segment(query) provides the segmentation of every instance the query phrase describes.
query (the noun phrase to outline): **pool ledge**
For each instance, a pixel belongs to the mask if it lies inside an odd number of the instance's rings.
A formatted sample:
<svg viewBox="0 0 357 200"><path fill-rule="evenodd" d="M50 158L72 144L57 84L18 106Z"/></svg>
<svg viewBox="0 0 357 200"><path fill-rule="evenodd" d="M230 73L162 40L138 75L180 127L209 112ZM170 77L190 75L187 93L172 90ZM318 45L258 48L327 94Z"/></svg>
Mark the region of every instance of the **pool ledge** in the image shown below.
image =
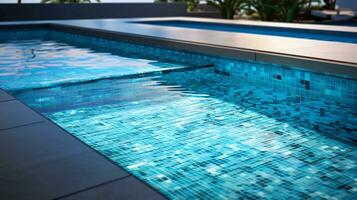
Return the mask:
<svg viewBox="0 0 357 200"><path fill-rule="evenodd" d="M210 55L227 57L236 59L270 63L290 66L310 70L321 73L332 74L357 79L357 44L294 38L290 38L275 36L248 34L184 28L169 27L146 24L131 23L136 21L155 20L179 20L203 22L229 23L255 26L259 26L302 29L306 30L348 32L352 34L357 34L357 28L320 25L296 24L237 21L211 19L182 17L172 17L170 18L146 18L124 19L106 19L72 20L34 21L20 22L0 22L0 29L6 29L20 27L44 27L56 30L115 40L121 40L129 42L149 45Z"/></svg>
<svg viewBox="0 0 357 200"><path fill-rule="evenodd" d="M155 200L166 199L164 196L143 182L139 180L70 134L49 120L34 111L1 89L0 91L0 199L19 199L23 200L30 199L143 199Z"/></svg>

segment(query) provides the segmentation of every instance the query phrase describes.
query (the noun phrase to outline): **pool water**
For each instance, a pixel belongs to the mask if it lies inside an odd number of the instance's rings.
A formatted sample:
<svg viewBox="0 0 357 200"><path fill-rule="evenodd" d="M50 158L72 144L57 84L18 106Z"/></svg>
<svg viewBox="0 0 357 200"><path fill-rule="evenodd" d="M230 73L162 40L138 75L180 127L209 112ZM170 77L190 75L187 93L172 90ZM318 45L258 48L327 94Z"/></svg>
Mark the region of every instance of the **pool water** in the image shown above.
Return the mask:
<svg viewBox="0 0 357 200"><path fill-rule="evenodd" d="M243 25L238 25L213 23L195 22L191 21L169 20L162 21L156 20L158 21L145 21L133 22L135 23L139 23L153 25L166 26L173 27L198 29L218 31L229 32L243 33L263 35L267 35L285 37L290 37L295 38L319 40L326 41L331 41L349 43L357 43L357 34L353 33L349 35L342 35L338 33L334 33L321 31L319 33L315 32L309 32L305 30L291 29L285 28L261 27L255 26L255 27Z"/></svg>
<svg viewBox="0 0 357 200"><path fill-rule="evenodd" d="M168 62L155 58L146 58L140 57L134 54L128 55L127 53L118 51L114 53L107 53L87 48L82 48L53 40L36 39L32 40L25 40L11 41L0 43L0 84L2 88L9 90L17 90L46 87L50 87L63 84L92 81L98 79L119 77L136 74L166 70L189 67L189 64L173 62Z"/></svg>
<svg viewBox="0 0 357 200"><path fill-rule="evenodd" d="M348 199L356 194L357 187L356 146L328 136L314 127L321 124L304 124L304 115L314 115L319 121L328 120L332 115L335 119L342 118L352 120L349 128L354 129L353 136L355 140L357 127L355 122L357 111L355 107L348 108L335 102L307 99L300 96L292 96L286 91L277 91L255 85L233 82L225 76L216 74L212 68L193 71L175 72L156 77L133 79L100 81L93 84L76 85L39 90L35 92L29 91L16 94L18 98L45 115L77 137L165 194L171 199L219 199L258 198L283 199L292 198L296 199L313 198ZM325 117L320 115L320 110L323 106Z"/></svg>
<svg viewBox="0 0 357 200"><path fill-rule="evenodd" d="M122 49L117 53L104 53L98 49L75 46L55 40L37 39L12 41L0 44L0 87L4 87L20 100L58 124L72 134L136 176L160 191L171 199L355 199L357 190L357 111L355 94L357 81L294 70L287 70L274 66L268 67L238 62L233 65L229 60L211 59L218 63L216 67L198 68L177 60L193 59L200 61L197 57L179 53L144 49L143 52L157 52L161 55L171 55L176 61L164 60L154 56L144 56ZM259 82L249 81L254 78L250 73L266 77ZM280 85L285 81L295 87L272 87L276 84ZM219 71L220 64L232 70L228 72ZM167 73L146 73L153 71L161 72L170 69ZM142 76L126 76L144 73ZM301 76L304 84L299 83ZM293 79L298 73L299 79Z"/></svg>

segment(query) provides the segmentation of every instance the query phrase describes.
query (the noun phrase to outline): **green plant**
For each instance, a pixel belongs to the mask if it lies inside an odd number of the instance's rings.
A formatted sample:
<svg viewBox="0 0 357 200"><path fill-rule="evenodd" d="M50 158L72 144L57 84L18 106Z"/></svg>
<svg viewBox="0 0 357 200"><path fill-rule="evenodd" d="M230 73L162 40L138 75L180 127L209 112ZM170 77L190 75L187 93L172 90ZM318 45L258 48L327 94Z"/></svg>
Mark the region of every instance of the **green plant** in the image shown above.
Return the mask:
<svg viewBox="0 0 357 200"><path fill-rule="evenodd" d="M276 12L277 13L279 8L276 6L277 0L251 0L250 3L252 9L257 11L259 16L261 20L266 21L272 21L277 18Z"/></svg>
<svg viewBox="0 0 357 200"><path fill-rule="evenodd" d="M200 0L155 0L156 3L170 3L179 2L183 2L187 4L187 9L188 11L192 11L200 2Z"/></svg>
<svg viewBox="0 0 357 200"><path fill-rule="evenodd" d="M281 9L279 13L279 17L280 21L289 22L293 22L297 17L302 8L310 1L308 0L281 0L280 5L281 5Z"/></svg>
<svg viewBox="0 0 357 200"><path fill-rule="evenodd" d="M41 0L41 3L91 3L91 0ZM96 0L94 1L100 2L100 0Z"/></svg>
<svg viewBox="0 0 357 200"><path fill-rule="evenodd" d="M259 15L261 20L266 21L274 21L293 22L297 17L300 11L310 3L310 0L251 0L250 3L252 8L256 10L257 11Z"/></svg>
<svg viewBox="0 0 357 200"><path fill-rule="evenodd" d="M207 4L216 8L219 10L220 10L222 18L229 19L233 19L236 13L242 9L246 6L246 0L207 0Z"/></svg>
<svg viewBox="0 0 357 200"><path fill-rule="evenodd" d="M325 9L334 10L336 6L336 0L323 0L325 5L324 7Z"/></svg>
<svg viewBox="0 0 357 200"><path fill-rule="evenodd" d="M308 5L307 3L307 8L305 8L309 11L314 10L321 10L323 9L325 5L322 2L322 0L309 0Z"/></svg>

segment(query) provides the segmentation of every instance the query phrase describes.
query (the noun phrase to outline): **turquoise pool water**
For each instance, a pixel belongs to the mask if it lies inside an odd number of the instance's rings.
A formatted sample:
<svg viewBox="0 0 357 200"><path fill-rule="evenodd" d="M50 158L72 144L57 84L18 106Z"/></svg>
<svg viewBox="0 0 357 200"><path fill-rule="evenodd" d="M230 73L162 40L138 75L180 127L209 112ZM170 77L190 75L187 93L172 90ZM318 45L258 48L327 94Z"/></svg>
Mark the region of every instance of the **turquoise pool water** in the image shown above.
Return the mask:
<svg viewBox="0 0 357 200"><path fill-rule="evenodd" d="M318 121L333 123L337 120L348 119L352 120L349 128L353 129L352 134L356 135L356 108L335 102L309 99L299 95L292 95L287 91L279 91L251 84L233 82L225 76L216 74L213 69L171 73L156 77L133 79L100 81L93 84L77 85L47 89L34 92L30 91L15 95L18 98L45 115L83 141L173 199L236 199L240 198L297 199L318 198L325 199L349 199L356 194L357 185L356 148L355 144L347 144L335 138L328 137L327 132L321 131L315 126L324 126ZM312 124L305 124L305 115L313 116L318 123ZM342 131L342 128L335 127L333 131Z"/></svg>
<svg viewBox="0 0 357 200"><path fill-rule="evenodd" d="M300 31L296 29L290 30L287 28L281 28L265 27L253 26L235 25L219 23L209 23L188 21L172 20L168 20L162 21L156 20L158 21L140 21L134 23L140 23L153 25L166 26L186 28L198 29L229 32L243 33L263 35L279 36L284 37L289 37L306 39L310 39L326 41L330 41L350 43L357 43L357 34L346 35L342 35L338 33L330 33L322 31L318 32L309 32L305 30L300 30Z"/></svg>
<svg viewBox="0 0 357 200"><path fill-rule="evenodd" d="M35 39L33 40L9 41L10 42L0 43L0 84L2 88L9 90L21 90L31 88L51 87L56 85L80 82L86 82L98 79L120 77L126 75L138 74L166 70L182 68L191 66L188 64L162 61L157 58L151 58L140 57L134 54L130 55L124 52L117 51L117 52L108 53L101 51L97 51L87 48L80 48L64 43L52 40Z"/></svg>
<svg viewBox="0 0 357 200"><path fill-rule="evenodd" d="M324 75L280 66L215 58L148 47L131 46L108 41L100 41L107 46L119 46L120 54L106 54L93 47L74 46L62 42L71 40L62 36L57 40L30 40L37 45L22 48L29 40L7 42L4 48L12 50L1 51L0 55L13 61L0 59L1 69L10 70L17 63L12 52L36 49L49 41L51 48L41 51L42 55L37 57L36 63L43 63L43 68L50 79L57 79L56 74L70 73L72 68L54 68L58 73L50 73L46 62L64 62L68 59L72 61L70 66L74 66L74 76L87 72L87 66L79 65L84 62L90 66L97 64L78 58L77 54L59 53L67 59L51 60L51 56L59 46L65 47L63 52L84 52L83 57L96 60L104 66L113 66L104 64L106 59L114 61L120 70L122 60L129 60L132 65L140 64L138 74L142 70L164 70L168 67L175 69L164 74L158 73L127 77L126 73L116 74L114 79L103 79L100 72L106 68L101 68L92 76L96 81L73 81L68 84L54 84L44 89L40 83L24 89L22 79L14 80L13 76L5 75L0 87L7 86L9 91L19 99L58 124L72 134L172 199L355 199L357 190L357 151L356 147L357 133L356 80ZM70 35L77 42L96 44L99 40ZM29 69L26 79L41 83L42 79ZM213 63L216 67L200 68L190 66L209 62ZM32 66L33 59L18 59L27 66ZM153 62L165 63L164 68L156 68ZM116 69L108 68L115 74ZM135 75L136 71L132 69L131 73ZM0 70L0 76L5 74Z"/></svg>

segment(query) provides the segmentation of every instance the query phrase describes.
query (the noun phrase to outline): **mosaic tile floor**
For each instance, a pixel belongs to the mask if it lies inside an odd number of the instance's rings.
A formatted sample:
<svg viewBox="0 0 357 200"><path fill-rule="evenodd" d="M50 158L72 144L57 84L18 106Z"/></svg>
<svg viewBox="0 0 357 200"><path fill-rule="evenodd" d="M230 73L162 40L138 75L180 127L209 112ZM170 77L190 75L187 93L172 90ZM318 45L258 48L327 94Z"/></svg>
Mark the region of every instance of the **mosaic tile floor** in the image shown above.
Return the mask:
<svg viewBox="0 0 357 200"><path fill-rule="evenodd" d="M344 199L357 199L357 177L356 120L357 110L355 106L339 100L324 101L296 94L292 95L287 91L277 91L242 82L214 73L213 69L170 73L157 77L121 80L105 80L90 84L85 84L16 93L16 97L50 118L77 137L162 192L171 199Z"/></svg>

